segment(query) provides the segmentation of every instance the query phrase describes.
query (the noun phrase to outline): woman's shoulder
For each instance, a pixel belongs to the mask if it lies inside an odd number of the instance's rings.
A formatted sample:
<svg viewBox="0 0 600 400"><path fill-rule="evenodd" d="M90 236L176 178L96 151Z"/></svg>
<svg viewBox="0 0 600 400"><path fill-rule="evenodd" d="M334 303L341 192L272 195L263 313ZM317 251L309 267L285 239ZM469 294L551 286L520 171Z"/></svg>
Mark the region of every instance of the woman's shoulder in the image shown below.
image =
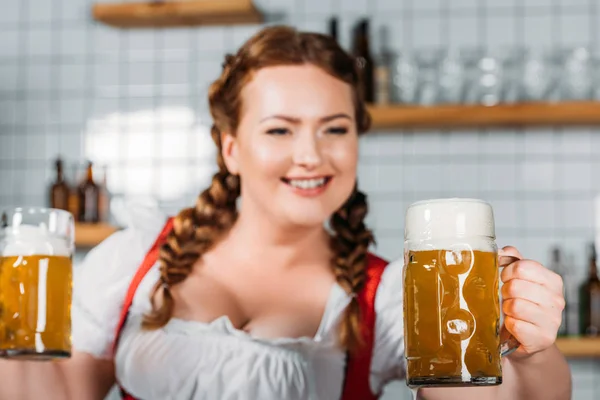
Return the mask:
<svg viewBox="0 0 600 400"><path fill-rule="evenodd" d="M133 203L127 207L126 219L121 220L125 227L112 235L87 253L81 263L77 263L74 268L72 317L73 323L73 344L75 349L101 357L108 356L107 350L110 348L125 296L132 279L148 251L158 236L168 217L158 209Z"/></svg>

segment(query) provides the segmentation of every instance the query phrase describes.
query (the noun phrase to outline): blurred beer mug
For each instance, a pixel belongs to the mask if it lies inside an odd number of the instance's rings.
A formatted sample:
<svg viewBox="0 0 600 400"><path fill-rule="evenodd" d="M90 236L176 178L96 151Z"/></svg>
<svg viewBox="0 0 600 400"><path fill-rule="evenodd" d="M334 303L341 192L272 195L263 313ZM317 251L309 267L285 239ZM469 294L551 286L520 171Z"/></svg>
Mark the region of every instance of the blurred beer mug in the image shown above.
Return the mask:
<svg viewBox="0 0 600 400"><path fill-rule="evenodd" d="M0 227L0 356L7 358L41 360L70 357L71 351L71 324L72 258L74 247L74 221L71 214L63 210L40 208L17 208L3 214L2 223Z"/></svg>
<svg viewBox="0 0 600 400"><path fill-rule="evenodd" d="M511 336L501 344L498 249L495 240L495 228L492 207L484 201L472 199L440 199L417 202L411 205L406 212L405 229L404 311L405 333L405 354L407 362L407 386L465 386L496 385L502 383L501 356L508 354L518 347L518 342Z"/></svg>

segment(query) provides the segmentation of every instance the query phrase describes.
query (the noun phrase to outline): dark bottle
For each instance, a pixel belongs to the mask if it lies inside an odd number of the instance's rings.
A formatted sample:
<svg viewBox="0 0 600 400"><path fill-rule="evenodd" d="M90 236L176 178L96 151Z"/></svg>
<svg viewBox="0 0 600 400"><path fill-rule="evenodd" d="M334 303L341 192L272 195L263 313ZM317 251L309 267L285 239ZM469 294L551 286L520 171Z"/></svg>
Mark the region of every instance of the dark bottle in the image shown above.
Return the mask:
<svg viewBox="0 0 600 400"><path fill-rule="evenodd" d="M93 175L93 163L88 161L86 171L86 176L79 186L78 188L79 222L96 223L100 221L100 187L94 182Z"/></svg>
<svg viewBox="0 0 600 400"><path fill-rule="evenodd" d="M357 70L359 75L359 93L365 102L373 104L375 95L374 74L374 63L371 55L369 41L369 21L363 18L359 23L355 29L354 36L352 53L355 58L357 66Z"/></svg>
<svg viewBox="0 0 600 400"><path fill-rule="evenodd" d="M569 317L568 308L570 301L567 294L566 273L566 266L562 256L559 248L554 247L551 252L551 262L549 266L549 269L558 274L563 278L564 285L564 289L563 293L565 300L566 304L562 314L562 321L558 331L558 336L567 336L569 333L569 328L568 319Z"/></svg>
<svg viewBox="0 0 600 400"><path fill-rule="evenodd" d="M598 274L596 260L596 250L594 244L590 244L590 253L588 261L588 276L586 280L580 287L580 334L586 336L600 336L600 280Z"/></svg>
<svg viewBox="0 0 600 400"><path fill-rule="evenodd" d="M63 160L59 157L55 162L55 180L51 186L50 191L50 207L63 210L69 210L69 201L70 189L64 178Z"/></svg>
<svg viewBox="0 0 600 400"><path fill-rule="evenodd" d="M337 43L338 41L338 20L336 17L332 17L329 21L329 34Z"/></svg>

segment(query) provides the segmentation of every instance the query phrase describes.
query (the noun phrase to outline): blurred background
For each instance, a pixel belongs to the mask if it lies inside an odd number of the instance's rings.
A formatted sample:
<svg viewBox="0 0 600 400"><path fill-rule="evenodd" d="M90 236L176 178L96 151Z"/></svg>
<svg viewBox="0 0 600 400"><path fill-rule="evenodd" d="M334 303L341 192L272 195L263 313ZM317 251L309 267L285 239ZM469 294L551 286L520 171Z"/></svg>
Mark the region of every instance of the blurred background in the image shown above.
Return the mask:
<svg viewBox="0 0 600 400"><path fill-rule="evenodd" d="M209 134L211 120L207 105L207 87L219 75L225 53L232 52L265 24L287 24L306 30L331 34L364 65L365 94L372 104L375 128L361 139L360 186L370 197L369 223L377 235L377 252L390 260L402 256L404 210L413 201L436 197L477 197L492 202L496 216L498 243L516 245L526 257L541 261L565 276L568 307L563 336L600 335L600 310L590 310L593 297L600 299L593 246L600 230L600 205L600 129L600 1L591 0L254 0L263 22L254 24L258 14L250 11L247 23L189 27L122 29L92 18L92 0L0 0L0 208L15 205L51 205L69 208L79 217L78 258L114 230L127 224L127 204L138 201L153 203L170 214L192 203L215 169L214 147ZM600 341L569 340L562 347L571 357L575 400L600 399ZM409 398L403 382L391 385L385 399ZM596 320L581 328L585 316L596 312ZM237 4L248 5L245 0L219 0ZM468 122L480 115L488 115L476 124ZM483 109L500 110L488 114Z"/></svg>

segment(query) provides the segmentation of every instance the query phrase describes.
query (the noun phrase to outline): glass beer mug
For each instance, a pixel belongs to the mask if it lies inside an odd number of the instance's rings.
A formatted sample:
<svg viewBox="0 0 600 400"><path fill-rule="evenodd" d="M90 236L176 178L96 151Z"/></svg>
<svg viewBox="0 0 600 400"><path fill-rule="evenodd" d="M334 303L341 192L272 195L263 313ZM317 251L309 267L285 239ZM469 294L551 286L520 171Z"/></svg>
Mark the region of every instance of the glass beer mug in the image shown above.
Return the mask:
<svg viewBox="0 0 600 400"><path fill-rule="evenodd" d="M42 360L70 357L71 351L71 317L70 313L72 284L72 257L74 249L74 221L71 214L63 210L40 208L18 208L3 214L0 229L0 356L7 358Z"/></svg>
<svg viewBox="0 0 600 400"><path fill-rule="evenodd" d="M407 386L463 386L496 385L502 383L501 356L508 354L518 347L518 342L504 330L501 336L498 250L495 240L495 227L492 207L484 201L471 199L439 199L414 203L407 209L405 222L404 285L405 356L407 363ZM500 340L506 333L507 341Z"/></svg>

